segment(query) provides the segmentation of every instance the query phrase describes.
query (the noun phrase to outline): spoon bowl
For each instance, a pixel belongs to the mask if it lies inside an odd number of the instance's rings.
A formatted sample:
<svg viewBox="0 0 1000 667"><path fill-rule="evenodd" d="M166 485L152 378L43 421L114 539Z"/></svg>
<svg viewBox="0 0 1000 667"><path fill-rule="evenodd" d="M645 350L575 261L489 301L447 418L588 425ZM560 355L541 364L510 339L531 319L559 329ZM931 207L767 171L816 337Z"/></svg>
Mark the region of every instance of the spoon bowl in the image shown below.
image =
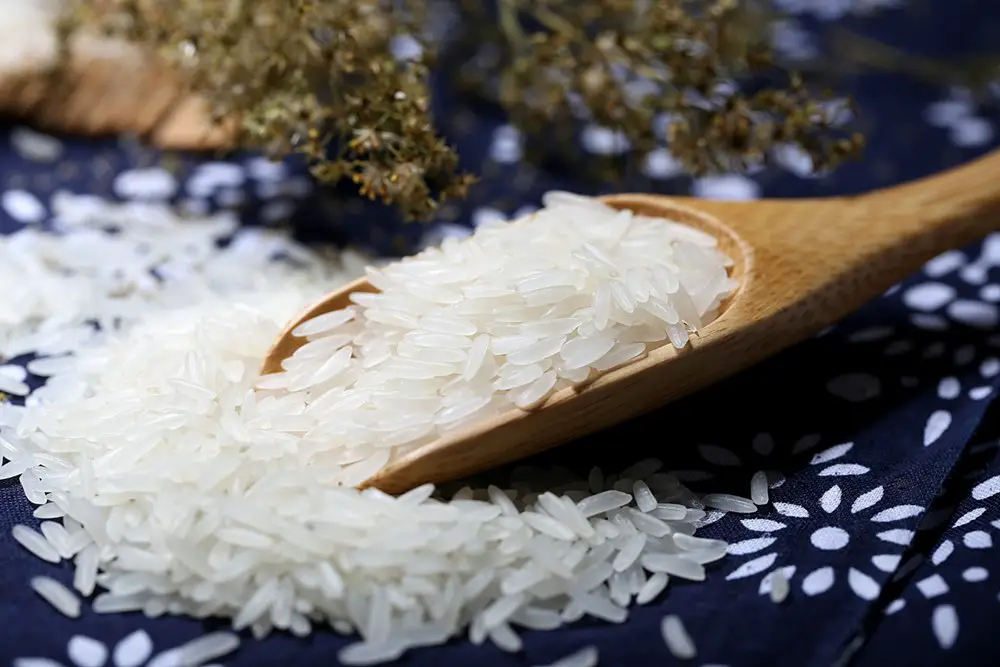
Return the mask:
<svg viewBox="0 0 1000 667"><path fill-rule="evenodd" d="M614 207L687 224L716 236L721 250L735 261L729 273L740 285L721 307L717 318L704 326L681 351L668 344L650 350L646 357L600 375L589 384L562 389L531 412L515 408L434 440L395 459L361 485L396 494L426 483L452 480L522 458L644 414L749 367L835 323L916 270L937 253L975 240L1000 224L1000 152L938 176L856 197L738 202L638 194L611 195L601 200ZM288 325L265 358L261 374L281 371L281 361L306 342L291 335L294 328L308 319L349 305L351 292L378 291L362 278L321 299Z"/></svg>

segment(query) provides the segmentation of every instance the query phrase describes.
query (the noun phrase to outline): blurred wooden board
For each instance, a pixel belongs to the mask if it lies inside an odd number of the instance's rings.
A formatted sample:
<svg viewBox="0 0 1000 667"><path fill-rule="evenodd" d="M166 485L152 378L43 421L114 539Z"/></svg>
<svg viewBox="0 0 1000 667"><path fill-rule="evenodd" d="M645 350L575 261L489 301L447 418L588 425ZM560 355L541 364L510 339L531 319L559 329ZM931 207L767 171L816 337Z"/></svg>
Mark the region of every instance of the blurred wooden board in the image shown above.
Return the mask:
<svg viewBox="0 0 1000 667"><path fill-rule="evenodd" d="M204 100L186 89L180 77L153 57L126 43L82 35L73 40L70 69L57 81L47 72L55 60L56 44L52 23L60 4L58 0L0 0L0 114L18 117L45 131L93 136L128 133L140 136L157 147L174 150L209 150L232 147L236 136L237 122L212 123Z"/></svg>

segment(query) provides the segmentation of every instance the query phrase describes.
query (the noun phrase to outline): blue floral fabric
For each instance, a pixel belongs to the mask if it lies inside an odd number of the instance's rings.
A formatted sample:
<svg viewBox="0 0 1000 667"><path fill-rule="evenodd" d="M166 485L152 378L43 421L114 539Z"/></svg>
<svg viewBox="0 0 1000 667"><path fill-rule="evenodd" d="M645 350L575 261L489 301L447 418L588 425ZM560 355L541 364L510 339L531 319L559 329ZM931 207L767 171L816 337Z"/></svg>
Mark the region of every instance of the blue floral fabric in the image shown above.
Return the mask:
<svg viewBox="0 0 1000 667"><path fill-rule="evenodd" d="M1000 648L994 626L1000 610L1000 420L991 408L1000 385L1000 239L999 233L978 244L946 253L832 329L727 382L659 412L543 457L539 463L614 468L650 456L662 457L692 485L746 496L754 471L769 470L772 502L754 515L715 513L702 534L730 542L730 553L702 584L673 584L666 595L649 606L633 608L626 623L615 625L584 621L552 633L527 632L524 651L514 655L460 641L407 654L399 665L500 667L548 664L588 644L598 647L602 666L689 664L738 667L778 664L808 667L907 665L995 665ZM126 197L136 179L162 183L162 195L193 211L242 204L247 224L272 224L290 215L304 238L323 236L387 252L406 251L448 235L464 235L477 223L524 213L549 189L597 191L574 173L538 170L524 164L522 138L500 116L442 92L445 124L468 166L486 176L466 204L449 206L432 228L398 223L384 211L351 199L320 197L295 163L274 166L250 155L229 159L243 174L226 185L199 180L198 165L214 158L186 157L179 181L161 171L156 155L116 140L62 139L66 149L58 164L32 162L19 154L8 126L0 153L0 231L8 234L58 189ZM632 179L614 189L736 198L801 197L860 192L941 171L996 148L996 100L895 75L866 73L843 83L862 108L859 120L871 143L864 161L821 179L811 178L806 160L790 149L779 154L777 166L752 174L692 179L683 175L665 150L650 157ZM18 485L8 479L0 489L0 663L36 667L167 667L175 664L170 649L216 627L180 618L150 620L135 614L64 619L34 595L27 583L31 575L72 576L29 556L9 535L14 523L36 523ZM817 35L836 22L902 47L942 57L988 44L1000 14L990 3L961 0L904 3L896 0L774 0L797 17L775 30L775 46L791 58L807 57L822 47ZM223 662L232 667L333 665L347 639L322 632L305 641L279 635L245 643ZM659 621L667 613L679 614L698 648L697 659L681 662L669 653L660 636ZM620 153L622 140L603 127L584 126L579 137L582 149L597 156ZM768 594L775 568L792 583L785 603L773 604Z"/></svg>

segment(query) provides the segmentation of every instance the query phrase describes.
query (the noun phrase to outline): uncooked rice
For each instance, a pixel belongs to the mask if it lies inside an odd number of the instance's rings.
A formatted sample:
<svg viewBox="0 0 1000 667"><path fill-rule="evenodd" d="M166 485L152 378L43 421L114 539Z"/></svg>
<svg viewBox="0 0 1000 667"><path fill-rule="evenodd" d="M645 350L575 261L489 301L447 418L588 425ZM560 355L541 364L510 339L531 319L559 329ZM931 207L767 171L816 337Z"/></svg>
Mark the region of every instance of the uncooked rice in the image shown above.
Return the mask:
<svg viewBox="0 0 1000 667"><path fill-rule="evenodd" d="M596 468L585 478L563 470L517 468L505 485L442 491L426 485L398 497L351 486L431 435L512 406L532 408L561 387L581 382L667 342L683 346L692 330L708 322L733 284L710 236L675 223L614 212L590 200L562 193L547 196L548 207L529 221L484 225L470 242L452 242L390 266L368 269L383 294L359 297L352 309L303 326L310 339L276 376L257 377L259 361L283 326L305 303L362 273L366 259L349 253L326 255L305 249L278 231L240 230L230 215L183 220L163 206L123 204L61 194L49 202L57 235L36 227L0 240L0 279L19 286L0 315L0 355L38 354L31 368L48 380L19 406L0 404L0 477L18 477L44 532L15 526L14 538L31 553L49 562L73 561L73 586L97 612L223 616L260 638L278 628L303 637L319 626L361 636L338 656L344 664L376 664L465 633L471 641L517 651L522 629L552 630L585 616L622 623L631 604L647 604L662 595L671 579L703 580L707 565L725 556L725 543L693 537L709 507L751 512L752 501L723 494L700 497L650 458L614 475ZM31 585L63 614L79 614L78 596L53 580L39 577ZM186 650L207 661L235 643L225 634ZM592 667L598 654L590 647L556 662L559 667Z"/></svg>
<svg viewBox="0 0 1000 667"><path fill-rule="evenodd" d="M776 569L771 573L770 584L770 599L776 604L782 603L788 596L790 592L790 583L784 572L780 569Z"/></svg>
<svg viewBox="0 0 1000 667"><path fill-rule="evenodd" d="M174 650L177 656L176 664L183 665L206 665L213 660L231 653L238 648L240 641L237 635L227 632L212 632L192 640Z"/></svg>
<svg viewBox="0 0 1000 667"><path fill-rule="evenodd" d="M769 483L766 471L758 471L751 477L750 492L751 500L758 506L766 505L769 501Z"/></svg>
<svg viewBox="0 0 1000 667"><path fill-rule="evenodd" d="M540 665L536 667L596 667L598 664L599 653L597 648L592 646L588 646L547 665Z"/></svg>
<svg viewBox="0 0 1000 667"><path fill-rule="evenodd" d="M16 127L10 133L11 144L20 155L30 161L40 163L49 163L57 161L62 155L64 151L62 143L54 137L40 133L25 127Z"/></svg>
<svg viewBox="0 0 1000 667"><path fill-rule="evenodd" d="M354 486L388 463L444 433L512 408L533 409L562 388L591 381L599 374L642 358L649 350L667 343L684 348L691 333L716 316L719 306L737 285L726 273L730 260L718 251L715 237L676 223L617 210L588 198L562 193L548 193L545 208L518 221L485 223L468 240L447 239L438 247L366 273L378 293L352 293L352 305L302 323L292 333L307 342L282 363L282 371L261 378L255 387L288 399L316 417L303 427L314 441L321 438L336 445L326 456L343 468L330 481ZM652 510L656 501L640 486L633 490L642 512Z"/></svg>
<svg viewBox="0 0 1000 667"><path fill-rule="evenodd" d="M60 562L61 558L55 547L41 534L26 526L18 525L12 529L12 535L16 541L35 556L48 562L55 563Z"/></svg>
<svg viewBox="0 0 1000 667"><path fill-rule="evenodd" d="M755 503L750 499L744 497L731 494L719 493L712 493L704 496L701 500L704 506L728 512L743 513L752 513L756 511L757 507Z"/></svg>
<svg viewBox="0 0 1000 667"><path fill-rule="evenodd" d="M59 582L47 576L36 576L31 579L30 584L34 591L62 615L72 618L79 618L81 611L81 601L75 594Z"/></svg>
<svg viewBox="0 0 1000 667"><path fill-rule="evenodd" d="M680 659L693 659L697 653L694 643L683 624L682 620L677 615L669 614L662 619L661 626L662 635L669 651L676 657Z"/></svg>

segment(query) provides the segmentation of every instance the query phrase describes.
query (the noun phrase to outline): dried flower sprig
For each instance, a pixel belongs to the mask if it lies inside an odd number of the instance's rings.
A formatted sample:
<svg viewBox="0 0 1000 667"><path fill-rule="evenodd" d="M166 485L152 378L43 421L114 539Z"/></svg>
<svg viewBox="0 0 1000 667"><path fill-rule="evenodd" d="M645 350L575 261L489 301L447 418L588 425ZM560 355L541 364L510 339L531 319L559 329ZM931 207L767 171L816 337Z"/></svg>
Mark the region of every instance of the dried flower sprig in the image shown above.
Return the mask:
<svg viewBox="0 0 1000 667"><path fill-rule="evenodd" d="M148 46L187 76L193 88L208 98L216 118L239 117L242 122L241 143L280 157L292 153L305 154L320 182L354 181L362 195L398 206L409 218L429 219L443 200L464 197L474 177L459 168L458 157L438 133L432 120L429 78L436 53L425 32L429 0L179 0L173 4L151 0L75 0L60 29L66 38L83 25ZM456 0L464 38L498 53L482 82L498 80L497 98L517 127L536 135L577 124L582 110L590 121L621 131L639 158L663 143L653 130L656 118L669 118L667 142L672 153L694 173L738 169L767 160L771 149L783 144L798 145L813 158L815 169L827 169L859 153L863 141L837 123L841 110L810 90L798 77L775 70L761 13L751 0L496 0L495 6L477 0ZM418 58L401 59L393 54L394 41L403 36L416 40L423 50ZM776 73L784 80L747 91L733 85Z"/></svg>

